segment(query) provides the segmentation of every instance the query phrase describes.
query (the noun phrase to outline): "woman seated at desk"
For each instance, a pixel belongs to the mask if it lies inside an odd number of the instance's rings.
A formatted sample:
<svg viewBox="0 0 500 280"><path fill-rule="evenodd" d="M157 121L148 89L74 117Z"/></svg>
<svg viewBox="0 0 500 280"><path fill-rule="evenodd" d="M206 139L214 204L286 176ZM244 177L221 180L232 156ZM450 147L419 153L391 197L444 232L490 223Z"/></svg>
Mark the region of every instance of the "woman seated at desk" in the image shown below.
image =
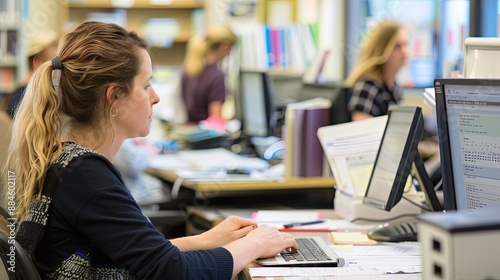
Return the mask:
<svg viewBox="0 0 500 280"><path fill-rule="evenodd" d="M396 76L398 72L406 63L408 59L407 34L405 30L401 24L392 20L384 20L370 33L362 44L359 57L357 63L348 78L346 79L345 84L352 88L352 95L348 104L348 109L351 113L351 120L355 121L388 114L388 109L390 104L396 104L400 102L402 96L401 89L396 81Z"/></svg>
<svg viewBox="0 0 500 280"><path fill-rule="evenodd" d="M16 182L15 195L12 195L18 222L16 241L32 256L42 279L231 279L256 258L269 257L287 248L297 247L295 240L289 235L268 226L258 226L252 221L233 216L212 229L199 235L167 240L149 221L124 185L120 174L111 163L125 139L145 136L149 133L153 107L160 99L151 86L152 64L145 40L117 25L89 21L81 24L64 36L53 59L42 64L31 78L13 124L11 145L9 149L7 167L9 179Z"/></svg>

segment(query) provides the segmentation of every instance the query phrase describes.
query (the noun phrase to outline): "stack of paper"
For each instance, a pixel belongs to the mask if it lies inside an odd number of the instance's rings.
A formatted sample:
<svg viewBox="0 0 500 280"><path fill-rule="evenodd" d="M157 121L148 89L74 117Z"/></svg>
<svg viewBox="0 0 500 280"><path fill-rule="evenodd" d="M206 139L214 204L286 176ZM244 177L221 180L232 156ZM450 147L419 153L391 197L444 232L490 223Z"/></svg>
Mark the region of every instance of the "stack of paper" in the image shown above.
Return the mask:
<svg viewBox="0 0 500 280"><path fill-rule="evenodd" d="M387 121L387 116L381 116L365 120L322 127L318 129L318 136L337 183L337 189L351 196L358 195L364 195L378 150Z"/></svg>
<svg viewBox="0 0 500 280"><path fill-rule="evenodd" d="M150 167L160 169L180 170L178 172L193 171L198 174L208 174L212 175L222 171L225 175L225 170L244 169L249 171L256 170L263 170L268 168L269 164L267 161L257 158L244 157L222 148L217 148L213 149L191 150L180 151L176 154L165 154L159 155L153 158L150 163Z"/></svg>
<svg viewBox="0 0 500 280"><path fill-rule="evenodd" d="M425 104L434 110L436 105L435 98L435 89L433 88L425 88L424 93L423 91L424 103Z"/></svg>

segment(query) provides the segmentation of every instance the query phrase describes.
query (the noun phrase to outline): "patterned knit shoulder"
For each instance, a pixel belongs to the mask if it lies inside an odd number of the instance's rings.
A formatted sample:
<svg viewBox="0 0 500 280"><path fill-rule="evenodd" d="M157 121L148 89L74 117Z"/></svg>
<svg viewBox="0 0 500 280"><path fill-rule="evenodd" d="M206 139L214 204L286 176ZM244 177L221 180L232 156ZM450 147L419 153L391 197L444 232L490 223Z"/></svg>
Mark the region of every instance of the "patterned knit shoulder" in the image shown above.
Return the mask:
<svg viewBox="0 0 500 280"><path fill-rule="evenodd" d="M48 271L40 266L39 262L34 258L36 249L43 236L46 224L49 217L49 210L54 192L60 177L63 172L70 164L84 155L89 154L98 154L93 150L82 147L75 143L71 142L64 142L62 153L54 163L48 170L46 175L41 198L34 197L29 208L27 215L19 225L18 230L16 235L16 239L32 258L40 273L48 279L133 279L125 269L114 265L109 265L98 267L92 265L92 258L96 250L97 250L93 244L87 245L77 250L70 256L54 271Z"/></svg>

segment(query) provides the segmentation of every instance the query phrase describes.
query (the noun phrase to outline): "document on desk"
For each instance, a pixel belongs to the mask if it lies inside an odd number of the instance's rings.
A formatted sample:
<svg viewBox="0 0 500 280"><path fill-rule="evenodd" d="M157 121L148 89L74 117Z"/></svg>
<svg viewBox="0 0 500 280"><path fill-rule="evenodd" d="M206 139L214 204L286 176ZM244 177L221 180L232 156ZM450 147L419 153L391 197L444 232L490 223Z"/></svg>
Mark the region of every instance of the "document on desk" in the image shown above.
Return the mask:
<svg viewBox="0 0 500 280"><path fill-rule="evenodd" d="M331 168L339 190L349 195L353 195L364 194L367 186L373 165L387 121L387 116L381 116L361 121L346 123L318 128L317 134Z"/></svg>
<svg viewBox="0 0 500 280"><path fill-rule="evenodd" d="M397 267L405 267L409 266L416 267L421 267L422 263L421 246L415 242L413 243L378 244L380 245L370 246L357 245L350 247L352 250L338 250L333 247L336 252L343 258L344 258L347 266L377 266L384 267L388 264Z"/></svg>
<svg viewBox="0 0 500 280"><path fill-rule="evenodd" d="M290 210L259 210L252 213L251 218L259 224L265 224L279 228L280 230L289 231L325 231L348 230L367 230L373 228L373 225L369 224L357 224L341 219L329 219L321 217L321 212L315 211L308 211L302 210L298 211ZM304 224L288 228L284 228L284 225L291 223L304 223ZM316 223L310 224L311 221L321 221L321 223Z"/></svg>
<svg viewBox="0 0 500 280"><path fill-rule="evenodd" d="M249 274L253 277L290 277L335 276L351 276L370 275L370 279L376 279L372 276L378 275L401 274L406 274L413 275L421 273L422 271L420 266L411 266L399 267L386 265L388 266L361 266L339 267L255 267L249 268ZM341 278L344 279L351 279L349 278Z"/></svg>
<svg viewBox="0 0 500 280"><path fill-rule="evenodd" d="M342 276L342 279L367 279L359 277L369 275L369 279L421 279L422 267L420 243L415 242L413 243L390 243L377 245L365 246L358 245L345 247L333 246L332 247L340 257L344 258L346 262L346 266L342 267L259 267L249 268L249 272L252 277L265 277L268 279L274 279L274 277L280 277L286 279L294 280L294 277L306 277L298 279L319 280L332 279L328 277Z"/></svg>
<svg viewBox="0 0 500 280"><path fill-rule="evenodd" d="M349 275L347 276L303 276L281 277L260 277L257 279L274 280L340 280L366 280L367 275ZM369 279L372 280L418 280L423 279L421 274L387 274L375 275L371 274Z"/></svg>
<svg viewBox="0 0 500 280"><path fill-rule="evenodd" d="M217 148L215 149L191 150L181 151L175 154L158 155L151 160L150 167L161 169L168 169L172 170L188 168L203 171L217 171L230 169L243 168L261 170L269 167L269 163L266 161L259 158L251 158L241 156L222 148Z"/></svg>

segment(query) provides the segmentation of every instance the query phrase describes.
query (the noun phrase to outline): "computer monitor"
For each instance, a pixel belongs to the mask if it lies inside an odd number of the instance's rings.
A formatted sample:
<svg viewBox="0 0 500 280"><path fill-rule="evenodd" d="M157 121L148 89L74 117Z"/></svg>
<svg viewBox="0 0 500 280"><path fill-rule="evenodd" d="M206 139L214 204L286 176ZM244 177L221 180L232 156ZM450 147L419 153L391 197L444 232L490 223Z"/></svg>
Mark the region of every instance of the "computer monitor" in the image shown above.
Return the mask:
<svg viewBox="0 0 500 280"><path fill-rule="evenodd" d="M422 137L424 122L421 108L414 106L395 106L389 107L388 119L374 164L373 168L363 202L376 208L389 211L401 200L409 176L412 169L422 189L426 195L428 205L432 210L437 211L441 209L440 205L430 179L424 168L422 159L419 154L417 148L420 138Z"/></svg>
<svg viewBox="0 0 500 280"><path fill-rule="evenodd" d="M271 79L265 72L255 71L240 71L240 87L239 98L242 122L242 131L246 136L253 137L261 137L272 136L276 127L276 111L273 100L273 92Z"/></svg>
<svg viewBox="0 0 500 280"><path fill-rule="evenodd" d="M464 63L463 76L467 78L500 78L500 38L494 37L469 37L464 40Z"/></svg>
<svg viewBox="0 0 500 280"><path fill-rule="evenodd" d="M445 210L474 210L484 208L500 207L500 132L499 128L500 116L500 80L496 79L436 79L434 84L436 101L436 108L443 188Z"/></svg>

